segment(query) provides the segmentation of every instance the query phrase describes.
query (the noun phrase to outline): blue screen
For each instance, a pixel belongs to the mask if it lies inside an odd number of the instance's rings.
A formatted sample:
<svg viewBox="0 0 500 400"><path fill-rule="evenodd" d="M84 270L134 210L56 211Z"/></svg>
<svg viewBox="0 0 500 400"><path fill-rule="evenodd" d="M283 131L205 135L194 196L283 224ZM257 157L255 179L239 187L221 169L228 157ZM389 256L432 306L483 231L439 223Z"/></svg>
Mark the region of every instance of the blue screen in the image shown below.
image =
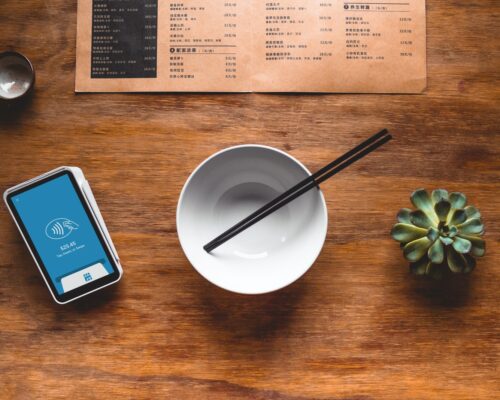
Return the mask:
<svg viewBox="0 0 500 400"><path fill-rule="evenodd" d="M113 267L82 204L69 176L65 174L12 197L12 203L16 209L58 293L63 294L114 272Z"/></svg>

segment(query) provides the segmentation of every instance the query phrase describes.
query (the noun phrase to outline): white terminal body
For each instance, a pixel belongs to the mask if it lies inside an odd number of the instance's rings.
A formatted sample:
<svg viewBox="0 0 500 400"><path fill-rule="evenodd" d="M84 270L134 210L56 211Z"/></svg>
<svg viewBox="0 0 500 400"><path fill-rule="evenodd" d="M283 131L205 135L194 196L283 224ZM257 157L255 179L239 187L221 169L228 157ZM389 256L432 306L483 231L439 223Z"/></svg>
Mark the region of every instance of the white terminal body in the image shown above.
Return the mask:
<svg viewBox="0 0 500 400"><path fill-rule="evenodd" d="M66 166L62 166L12 187L5 191L3 197L9 211L19 230L54 300L59 304L65 304L87 295L117 282L122 278L123 270L117 252L105 223L88 182L85 178L82 170L78 167ZM65 301L58 300L47 280L26 238L7 200L8 195L18 190L63 171L69 171L75 178L78 188L81 192L92 214L88 218L93 218L97 224L98 230L97 234L102 235L106 246L114 260L119 273L118 279L98 287ZM95 280L107 274L101 262L81 270L76 273L60 279L65 292L84 285L83 279L85 272L91 271Z"/></svg>

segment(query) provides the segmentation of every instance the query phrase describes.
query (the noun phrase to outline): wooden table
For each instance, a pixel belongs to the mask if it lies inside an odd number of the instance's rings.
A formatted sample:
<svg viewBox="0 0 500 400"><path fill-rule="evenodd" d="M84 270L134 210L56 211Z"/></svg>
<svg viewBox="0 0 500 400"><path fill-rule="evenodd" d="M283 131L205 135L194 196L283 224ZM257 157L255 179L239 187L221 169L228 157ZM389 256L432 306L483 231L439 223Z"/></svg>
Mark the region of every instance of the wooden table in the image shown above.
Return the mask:
<svg viewBox="0 0 500 400"><path fill-rule="evenodd" d="M0 190L60 165L78 165L86 172L123 262L125 278L117 285L74 304L59 307L52 300L4 206L0 212L0 397L13 399L66 398L197 399L496 399L499 393L500 329L499 183L500 117L499 5L496 0L468 2L428 0L428 90L422 95L390 95L132 94L74 95L76 0L3 0L0 9L0 47L19 50L31 58L38 72L35 96L24 107L0 111ZM326 244L314 267L300 280L280 292L254 297L236 295L211 286L191 268L178 243L175 222L176 204L182 185L195 166L213 152L235 144L260 143L286 150L314 170L384 126L396 136L391 144L323 186L329 210L329 226ZM483 212L487 233L488 251L472 275L438 283L411 277L398 245L388 235L399 207L409 206L409 194L417 187L459 189Z"/></svg>

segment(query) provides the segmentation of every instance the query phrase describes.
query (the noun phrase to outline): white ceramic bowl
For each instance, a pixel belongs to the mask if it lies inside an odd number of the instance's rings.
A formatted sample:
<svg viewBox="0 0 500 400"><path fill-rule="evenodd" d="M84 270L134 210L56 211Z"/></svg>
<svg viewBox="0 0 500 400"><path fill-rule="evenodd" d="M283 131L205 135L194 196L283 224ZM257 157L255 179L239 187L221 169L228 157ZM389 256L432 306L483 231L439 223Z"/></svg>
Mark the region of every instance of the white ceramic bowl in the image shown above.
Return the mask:
<svg viewBox="0 0 500 400"><path fill-rule="evenodd" d="M181 193L177 210L177 231L182 248L194 268L207 280L224 289L242 294L257 294L269 292L285 287L299 278L309 269L321 251L326 236L328 215L323 195L319 189L313 189L220 246L209 254L202 248L205 244L269 201L309 175L307 168L294 158L282 151L270 147L258 145L243 145L222 150L202 162L189 177Z"/></svg>

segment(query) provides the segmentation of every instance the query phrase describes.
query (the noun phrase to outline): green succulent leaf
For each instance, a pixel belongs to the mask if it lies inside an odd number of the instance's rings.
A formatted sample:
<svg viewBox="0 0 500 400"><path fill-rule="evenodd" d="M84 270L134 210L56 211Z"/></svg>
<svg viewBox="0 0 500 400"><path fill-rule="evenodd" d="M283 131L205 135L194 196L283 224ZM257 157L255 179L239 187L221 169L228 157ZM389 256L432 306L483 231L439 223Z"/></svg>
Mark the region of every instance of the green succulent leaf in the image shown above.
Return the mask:
<svg viewBox="0 0 500 400"><path fill-rule="evenodd" d="M459 232L457 227L453 225L449 227L448 237L452 238L456 236L458 233Z"/></svg>
<svg viewBox="0 0 500 400"><path fill-rule="evenodd" d="M455 209L450 215L449 213L447 224L450 225L457 225L462 223L466 221L467 217L467 215L464 209Z"/></svg>
<svg viewBox="0 0 500 400"><path fill-rule="evenodd" d="M439 221L443 222L446 221L449 212L451 208L451 204L448 200L444 199L439 200L436 204L435 202L434 208L435 212L439 219Z"/></svg>
<svg viewBox="0 0 500 400"><path fill-rule="evenodd" d="M438 203L441 199L448 200L449 198L449 196L447 191L443 189L435 189L437 190L433 190L431 197L434 204Z"/></svg>
<svg viewBox="0 0 500 400"><path fill-rule="evenodd" d="M466 196L462 193L458 192L454 192L449 195L449 199L451 204L454 209L458 209L466 207L465 206L467 201Z"/></svg>
<svg viewBox="0 0 500 400"><path fill-rule="evenodd" d="M477 236L471 235L466 235L460 234L460 237L467 240L471 243L472 247L470 251L470 254L477 257L481 257L484 256L486 248L485 242L483 239Z"/></svg>
<svg viewBox="0 0 500 400"><path fill-rule="evenodd" d="M428 193L425 189L419 189L412 193L411 197L411 201L414 206L425 213L430 220L436 225L439 221L436 214L434 210L433 203Z"/></svg>
<svg viewBox="0 0 500 400"><path fill-rule="evenodd" d="M452 248L454 247L448 247L447 254L447 262L449 267L452 272L457 273L463 273L465 270L467 266L467 261L463 254L457 252Z"/></svg>
<svg viewBox="0 0 500 400"><path fill-rule="evenodd" d="M431 262L426 257L422 257L422 258L415 262L410 263L410 271L415 275L425 275L428 269L428 267Z"/></svg>
<svg viewBox="0 0 500 400"><path fill-rule="evenodd" d="M412 223L417 226L422 228L426 228L427 229L431 227L436 227L436 224L430 219L426 213L421 210L415 210L410 213L410 218Z"/></svg>
<svg viewBox="0 0 500 400"><path fill-rule="evenodd" d="M464 257L467 263L467 264L464 270L464 273L468 273L472 271L475 267L476 265L476 261L473 257L468 254L464 254Z"/></svg>
<svg viewBox="0 0 500 400"><path fill-rule="evenodd" d="M433 242L438 239L439 235L439 231L436 228L432 227L428 229L427 233L427 237Z"/></svg>
<svg viewBox="0 0 500 400"><path fill-rule="evenodd" d="M410 214L412 210L408 208L403 208L398 212L397 217L398 222L407 224L411 224L411 221Z"/></svg>
<svg viewBox="0 0 500 400"><path fill-rule="evenodd" d="M467 206L467 198L463 193L457 192L448 193L445 189L434 189L431 194L424 189L418 189L411 194L411 202L416 208L415 212L408 208L402 208L397 215L398 222L392 228L391 235L395 240L399 241L405 257L410 263L410 271L416 275L428 275L439 280L448 269L455 273L467 273L473 270L476 265L475 257L482 257L486 251L486 245L481 236L484 232L484 227L479 210L472 205Z"/></svg>
<svg viewBox="0 0 500 400"><path fill-rule="evenodd" d="M408 261L413 262L417 261L425 255L428 249L431 246L432 242L426 236L408 243L404 246L403 251L405 257Z"/></svg>
<svg viewBox="0 0 500 400"><path fill-rule="evenodd" d="M391 236L396 240L403 243L407 243L427 235L427 230L422 228L417 227L413 225L402 223L398 223L393 226L391 232Z"/></svg>
<svg viewBox="0 0 500 400"><path fill-rule="evenodd" d="M467 217L467 219L471 219L474 218L479 219L481 216L480 212L473 206L468 206L463 210L465 210Z"/></svg>
<svg viewBox="0 0 500 400"><path fill-rule="evenodd" d="M458 225L457 226L458 229L460 234L482 234L484 231L484 227L480 219L474 218L473 219L469 219L463 223Z"/></svg>
<svg viewBox="0 0 500 400"><path fill-rule="evenodd" d="M438 240L437 239L429 249L427 254L432 263L436 264L440 264L444 261L444 257L445 253L444 248L442 241Z"/></svg>
<svg viewBox="0 0 500 400"><path fill-rule="evenodd" d="M471 242L469 240L461 238L462 237L456 236L458 237L455 237L452 245L454 249L458 252L463 254L467 253L471 250L472 246Z"/></svg>
<svg viewBox="0 0 500 400"><path fill-rule="evenodd" d="M453 243L453 239L452 239L448 237L439 236L441 237L439 238L442 243L447 246L451 245Z"/></svg>

